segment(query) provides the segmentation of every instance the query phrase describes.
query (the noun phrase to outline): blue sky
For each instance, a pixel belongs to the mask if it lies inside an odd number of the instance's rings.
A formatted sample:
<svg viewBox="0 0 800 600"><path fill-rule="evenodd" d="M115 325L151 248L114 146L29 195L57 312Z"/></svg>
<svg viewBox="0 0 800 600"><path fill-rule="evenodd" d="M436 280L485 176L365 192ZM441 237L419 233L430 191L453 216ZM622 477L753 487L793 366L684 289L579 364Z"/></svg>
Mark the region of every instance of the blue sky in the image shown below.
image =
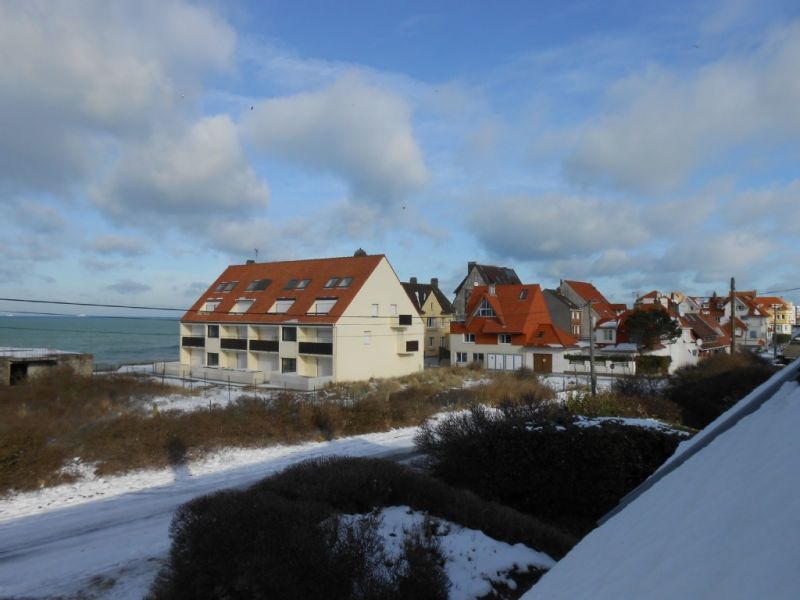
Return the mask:
<svg viewBox="0 0 800 600"><path fill-rule="evenodd" d="M554 286L560 278L590 280L614 300L630 303L635 292L680 290L699 295L725 290L732 275L740 289L777 290L800 287L800 9L795 1L633 2L182 2L9 2L0 3L0 237L2 297L187 307L228 264L259 260L349 255L358 247L387 255L401 279L438 277L448 292L458 284L470 260L512 266L526 282ZM23 306L0 302L0 312Z"/></svg>

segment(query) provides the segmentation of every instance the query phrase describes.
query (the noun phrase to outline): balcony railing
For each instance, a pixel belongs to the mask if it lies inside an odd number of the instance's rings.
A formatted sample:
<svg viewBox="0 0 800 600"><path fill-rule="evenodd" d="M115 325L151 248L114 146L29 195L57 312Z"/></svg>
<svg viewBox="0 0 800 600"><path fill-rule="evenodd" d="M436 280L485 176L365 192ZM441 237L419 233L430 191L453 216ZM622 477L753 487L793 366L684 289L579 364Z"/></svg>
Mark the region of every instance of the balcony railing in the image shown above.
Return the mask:
<svg viewBox="0 0 800 600"><path fill-rule="evenodd" d="M300 341L298 351L302 354L333 355L333 344L329 342L301 342Z"/></svg>
<svg viewBox="0 0 800 600"><path fill-rule="evenodd" d="M250 340L249 344L249 348L251 351L272 352L279 352L279 340Z"/></svg>
<svg viewBox="0 0 800 600"><path fill-rule="evenodd" d="M205 337L184 336L182 339L182 347L196 347L200 348L205 347Z"/></svg>
<svg viewBox="0 0 800 600"><path fill-rule="evenodd" d="M247 350L247 339L225 338L220 339L220 345L222 349L231 350Z"/></svg>

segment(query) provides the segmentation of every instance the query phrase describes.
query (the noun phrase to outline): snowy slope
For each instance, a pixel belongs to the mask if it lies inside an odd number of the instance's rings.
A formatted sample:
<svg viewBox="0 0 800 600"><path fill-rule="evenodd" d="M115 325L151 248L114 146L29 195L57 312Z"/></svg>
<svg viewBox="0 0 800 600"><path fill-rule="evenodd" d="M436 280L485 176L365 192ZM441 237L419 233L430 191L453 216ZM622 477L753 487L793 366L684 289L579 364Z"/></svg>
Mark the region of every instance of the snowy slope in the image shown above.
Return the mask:
<svg viewBox="0 0 800 600"><path fill-rule="evenodd" d="M767 598L774 600L799 598L800 572L797 562L800 538L800 384L790 380L758 409L744 418L657 483L584 539L524 596L525 600L590 598L594 600L701 598L740 599Z"/></svg>

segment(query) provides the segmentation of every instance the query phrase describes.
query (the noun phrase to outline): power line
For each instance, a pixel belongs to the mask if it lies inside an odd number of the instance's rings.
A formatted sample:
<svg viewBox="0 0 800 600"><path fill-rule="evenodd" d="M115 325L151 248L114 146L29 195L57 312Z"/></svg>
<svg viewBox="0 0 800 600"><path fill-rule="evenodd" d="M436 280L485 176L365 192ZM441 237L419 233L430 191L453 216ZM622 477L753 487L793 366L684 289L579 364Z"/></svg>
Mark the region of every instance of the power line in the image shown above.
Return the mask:
<svg viewBox="0 0 800 600"><path fill-rule="evenodd" d="M93 307L120 308L142 310L149 310L172 311L186 312L185 309L170 307L152 307L144 306L122 305L92 303L65 301L31 299L9 298L0 298L0 301L19 302L39 304L50 304Z"/></svg>
<svg viewBox="0 0 800 600"><path fill-rule="evenodd" d="M0 326L0 329L5 330L37 331L67 333L94 334L134 335L154 335L175 337L176 333L149 332L129 331L115 331L86 329L82 330L78 329L48 328L20 327L12 326Z"/></svg>

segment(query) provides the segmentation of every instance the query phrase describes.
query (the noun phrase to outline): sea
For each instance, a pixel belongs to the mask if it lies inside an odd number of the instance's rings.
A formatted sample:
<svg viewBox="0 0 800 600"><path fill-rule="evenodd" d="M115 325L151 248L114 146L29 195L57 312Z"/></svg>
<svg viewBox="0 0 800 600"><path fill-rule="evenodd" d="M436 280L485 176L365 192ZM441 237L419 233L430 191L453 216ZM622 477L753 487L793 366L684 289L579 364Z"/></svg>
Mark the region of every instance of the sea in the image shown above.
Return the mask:
<svg viewBox="0 0 800 600"><path fill-rule="evenodd" d="M93 354L95 368L106 369L128 364L144 364L163 361L177 361L179 357L179 321L173 318L151 318L96 316L0 316L0 347L35 348L62 350Z"/></svg>

